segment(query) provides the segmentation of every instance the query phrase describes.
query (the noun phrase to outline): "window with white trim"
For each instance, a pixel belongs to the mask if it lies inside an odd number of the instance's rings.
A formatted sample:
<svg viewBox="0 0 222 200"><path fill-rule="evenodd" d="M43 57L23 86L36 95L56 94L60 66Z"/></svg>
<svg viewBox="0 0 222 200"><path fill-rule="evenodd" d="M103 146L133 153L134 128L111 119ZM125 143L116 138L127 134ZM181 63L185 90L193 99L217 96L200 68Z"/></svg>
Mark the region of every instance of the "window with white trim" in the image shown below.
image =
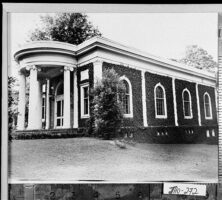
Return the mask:
<svg viewBox="0 0 222 200"><path fill-rule="evenodd" d="M81 118L88 118L89 116L89 85L88 83L80 86L81 88Z"/></svg>
<svg viewBox="0 0 222 200"><path fill-rule="evenodd" d="M125 93L120 96L119 95L119 100L122 102L123 110L124 117L133 117L133 112L132 95L132 87L130 82L128 78L124 76L119 79L122 81L122 82L125 88Z"/></svg>
<svg viewBox="0 0 222 200"><path fill-rule="evenodd" d="M165 88L159 83L155 86L154 91L155 107L155 117L158 118L167 118L167 112L166 103L166 99Z"/></svg>
<svg viewBox="0 0 222 200"><path fill-rule="evenodd" d="M190 91L188 89L184 89L182 93L183 104L183 108L184 118L187 119L191 119L193 117L192 110L192 103Z"/></svg>
<svg viewBox="0 0 222 200"><path fill-rule="evenodd" d="M205 119L212 119L212 111L211 100L210 95L206 92L204 95L204 105Z"/></svg>
<svg viewBox="0 0 222 200"><path fill-rule="evenodd" d="M42 98L42 121L45 121L46 117L46 99L44 95Z"/></svg>

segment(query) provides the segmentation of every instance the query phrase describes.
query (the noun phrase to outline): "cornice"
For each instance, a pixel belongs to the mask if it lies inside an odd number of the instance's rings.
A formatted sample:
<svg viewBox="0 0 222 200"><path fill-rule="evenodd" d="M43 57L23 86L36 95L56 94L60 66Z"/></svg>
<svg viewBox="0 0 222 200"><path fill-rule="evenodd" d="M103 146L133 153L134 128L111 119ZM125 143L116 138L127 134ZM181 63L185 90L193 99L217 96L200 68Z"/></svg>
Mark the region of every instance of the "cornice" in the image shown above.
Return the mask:
<svg viewBox="0 0 222 200"><path fill-rule="evenodd" d="M67 43L52 41L39 41L30 43L19 49L14 55L15 60L18 62L19 58L24 55L38 53L57 53L64 54L77 57L77 58L90 51L97 48L103 50L109 51L119 55L124 56L130 57L141 61L154 64L179 72L188 74L199 77L204 78L215 81L216 79L215 74L201 70L175 62L167 59L158 57L139 50L132 47L129 47L103 37L96 36L78 45L74 45ZM139 70L143 70L142 68Z"/></svg>

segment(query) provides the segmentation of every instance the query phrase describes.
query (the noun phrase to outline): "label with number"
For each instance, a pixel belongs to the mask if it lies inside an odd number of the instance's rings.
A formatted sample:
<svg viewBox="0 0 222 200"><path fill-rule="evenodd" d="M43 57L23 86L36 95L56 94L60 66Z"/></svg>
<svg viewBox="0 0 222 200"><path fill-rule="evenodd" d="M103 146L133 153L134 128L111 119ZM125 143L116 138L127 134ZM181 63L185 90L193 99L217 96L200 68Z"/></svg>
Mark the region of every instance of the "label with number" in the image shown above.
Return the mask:
<svg viewBox="0 0 222 200"><path fill-rule="evenodd" d="M165 194L169 194L186 195L202 196L206 196L206 185L191 184L187 184L171 183L164 183L164 189L163 193Z"/></svg>

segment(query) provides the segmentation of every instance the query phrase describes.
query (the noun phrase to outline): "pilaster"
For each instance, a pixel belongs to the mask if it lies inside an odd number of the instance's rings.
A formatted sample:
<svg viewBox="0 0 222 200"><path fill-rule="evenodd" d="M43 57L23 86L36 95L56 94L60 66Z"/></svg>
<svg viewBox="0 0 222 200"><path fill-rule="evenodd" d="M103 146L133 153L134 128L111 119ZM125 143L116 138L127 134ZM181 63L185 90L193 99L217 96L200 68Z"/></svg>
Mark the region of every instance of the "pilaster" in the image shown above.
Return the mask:
<svg viewBox="0 0 222 200"><path fill-rule="evenodd" d="M172 78L172 84L173 94L173 98L174 112L175 126L178 126L178 120L177 105L176 93L175 84L175 78Z"/></svg>
<svg viewBox="0 0 222 200"><path fill-rule="evenodd" d="M148 127L147 118L147 111L146 96L146 90L145 75L145 71L141 71L142 83L142 99L143 115L143 123L144 127Z"/></svg>
<svg viewBox="0 0 222 200"><path fill-rule="evenodd" d="M196 98L197 104L198 118L198 123L200 127L201 125L201 119L200 108L199 95L198 85L196 82L195 86L196 90Z"/></svg>
<svg viewBox="0 0 222 200"><path fill-rule="evenodd" d="M73 90L73 103L74 107L73 118L73 128L78 128L78 92L77 77L77 70L74 70L73 75L73 87L74 85Z"/></svg>

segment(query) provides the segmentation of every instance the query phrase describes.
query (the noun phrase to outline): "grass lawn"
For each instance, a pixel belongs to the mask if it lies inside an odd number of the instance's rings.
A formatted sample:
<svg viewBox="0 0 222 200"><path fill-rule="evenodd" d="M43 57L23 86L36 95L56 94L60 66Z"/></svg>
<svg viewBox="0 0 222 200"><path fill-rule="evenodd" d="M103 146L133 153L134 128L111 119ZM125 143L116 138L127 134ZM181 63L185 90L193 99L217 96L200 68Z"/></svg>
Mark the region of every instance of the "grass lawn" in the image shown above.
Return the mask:
<svg viewBox="0 0 222 200"><path fill-rule="evenodd" d="M153 181L179 180L188 181L202 181L213 182L217 181L218 173L218 145L194 144L145 144L138 143L134 145L126 145L126 148L120 148L112 141L103 140L92 138L70 138L68 139L50 139L28 140L13 140L9 145L9 180L13 182L17 180L48 181L68 181L91 180L102 180L114 182Z"/></svg>

